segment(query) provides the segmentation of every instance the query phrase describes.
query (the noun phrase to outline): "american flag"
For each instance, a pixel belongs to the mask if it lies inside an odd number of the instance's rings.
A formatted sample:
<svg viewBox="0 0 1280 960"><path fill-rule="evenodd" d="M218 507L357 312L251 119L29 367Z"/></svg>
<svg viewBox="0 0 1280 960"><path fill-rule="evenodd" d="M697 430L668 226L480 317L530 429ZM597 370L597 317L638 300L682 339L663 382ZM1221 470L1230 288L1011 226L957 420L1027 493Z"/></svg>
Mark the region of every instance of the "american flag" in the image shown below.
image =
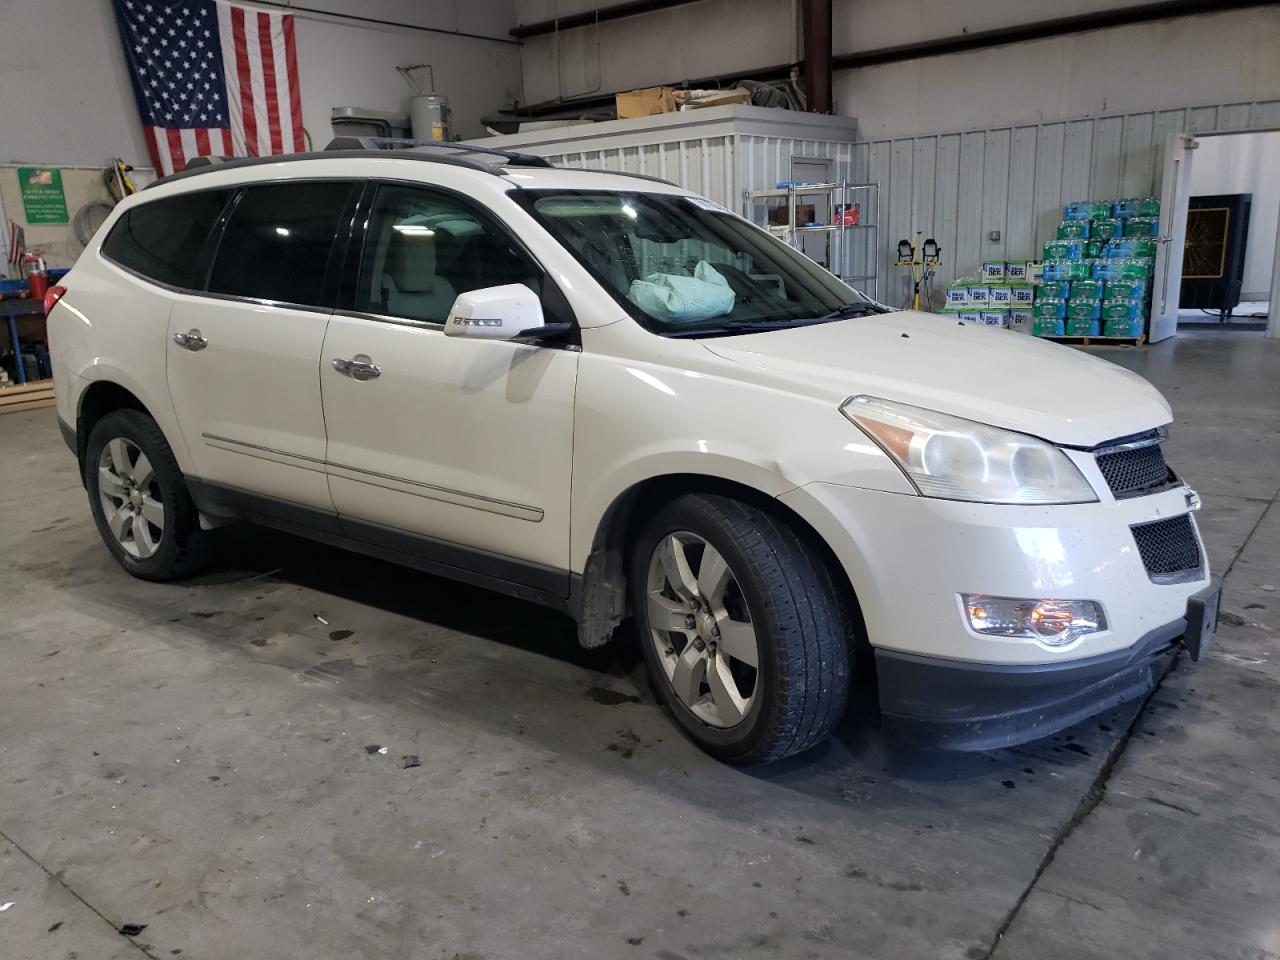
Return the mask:
<svg viewBox="0 0 1280 960"><path fill-rule="evenodd" d="M293 14L267 12L218 0L115 0L117 20L153 165L162 176L183 169L189 159L198 156L256 156L301 151L304 145Z"/></svg>

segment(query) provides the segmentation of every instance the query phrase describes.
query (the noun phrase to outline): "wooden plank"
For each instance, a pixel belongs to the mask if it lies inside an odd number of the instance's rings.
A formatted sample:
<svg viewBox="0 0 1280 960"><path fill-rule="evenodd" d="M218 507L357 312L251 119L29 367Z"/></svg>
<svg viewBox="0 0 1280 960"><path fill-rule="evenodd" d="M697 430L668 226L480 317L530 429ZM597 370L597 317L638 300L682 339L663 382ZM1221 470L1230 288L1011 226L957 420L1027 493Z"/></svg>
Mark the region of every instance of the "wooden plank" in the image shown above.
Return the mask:
<svg viewBox="0 0 1280 960"><path fill-rule="evenodd" d="M52 391L53 387L53 380L48 378L36 381L31 381L25 384L15 384L5 387L0 387L0 396L28 393L44 390Z"/></svg>
<svg viewBox="0 0 1280 960"><path fill-rule="evenodd" d="M0 406L0 415L52 407L57 403L53 397L39 399L30 399L20 403L16 403Z"/></svg>
<svg viewBox="0 0 1280 960"><path fill-rule="evenodd" d="M0 408L17 405L36 400L54 399L54 395L52 389L48 389L33 393L28 393L12 396L0 394Z"/></svg>

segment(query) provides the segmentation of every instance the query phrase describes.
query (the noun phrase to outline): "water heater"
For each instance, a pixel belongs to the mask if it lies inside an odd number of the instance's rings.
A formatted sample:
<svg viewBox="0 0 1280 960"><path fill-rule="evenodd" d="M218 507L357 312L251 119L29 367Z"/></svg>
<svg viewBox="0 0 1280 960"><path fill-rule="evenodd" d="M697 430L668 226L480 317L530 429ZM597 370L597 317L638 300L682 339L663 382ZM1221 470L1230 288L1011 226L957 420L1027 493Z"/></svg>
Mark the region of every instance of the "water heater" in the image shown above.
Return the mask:
<svg viewBox="0 0 1280 960"><path fill-rule="evenodd" d="M454 140L452 129L451 111L447 97L435 91L433 70L431 64L418 64L396 68L414 92L410 100L410 115L414 139L450 142ZM427 70L429 78L429 89L424 89L414 76L415 71Z"/></svg>

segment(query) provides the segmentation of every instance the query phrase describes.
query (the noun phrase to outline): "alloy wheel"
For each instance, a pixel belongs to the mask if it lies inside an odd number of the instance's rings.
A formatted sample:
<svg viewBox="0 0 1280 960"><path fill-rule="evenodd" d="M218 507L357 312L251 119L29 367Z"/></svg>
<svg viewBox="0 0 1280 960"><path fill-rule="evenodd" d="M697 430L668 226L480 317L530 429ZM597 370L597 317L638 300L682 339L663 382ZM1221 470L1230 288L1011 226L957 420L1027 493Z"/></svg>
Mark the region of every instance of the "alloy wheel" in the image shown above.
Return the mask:
<svg viewBox="0 0 1280 960"><path fill-rule="evenodd" d="M722 554L703 538L686 530L665 535L652 552L647 581L647 625L659 661L679 700L698 718L713 727L730 728L742 722L751 710L758 689L759 644L740 584Z"/></svg>
<svg viewBox="0 0 1280 960"><path fill-rule="evenodd" d="M148 458L134 442L122 437L116 437L103 445L98 464L98 491L104 518L114 538L129 555L137 559L147 559L154 555L160 547L164 531L164 506L155 472Z"/></svg>

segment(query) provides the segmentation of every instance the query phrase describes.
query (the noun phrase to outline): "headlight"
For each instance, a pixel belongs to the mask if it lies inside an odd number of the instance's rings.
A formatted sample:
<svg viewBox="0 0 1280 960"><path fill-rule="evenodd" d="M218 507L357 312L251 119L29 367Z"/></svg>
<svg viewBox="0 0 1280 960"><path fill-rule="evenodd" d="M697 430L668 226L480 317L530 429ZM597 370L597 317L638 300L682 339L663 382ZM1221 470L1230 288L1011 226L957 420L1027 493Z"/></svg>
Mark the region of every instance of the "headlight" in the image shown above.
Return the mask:
<svg viewBox="0 0 1280 960"><path fill-rule="evenodd" d="M1050 646L1063 646L1086 634L1104 631L1108 628L1105 616L1099 604L1087 600L1019 599L964 594L962 598L970 627L977 633L1004 637L1034 639Z"/></svg>
<svg viewBox="0 0 1280 960"><path fill-rule="evenodd" d="M1095 502L1097 497L1085 478L1062 450L1037 438L920 408L865 396L855 396L841 405L841 412L880 446L894 460L922 495L943 499L1006 504L1054 504Z"/></svg>

